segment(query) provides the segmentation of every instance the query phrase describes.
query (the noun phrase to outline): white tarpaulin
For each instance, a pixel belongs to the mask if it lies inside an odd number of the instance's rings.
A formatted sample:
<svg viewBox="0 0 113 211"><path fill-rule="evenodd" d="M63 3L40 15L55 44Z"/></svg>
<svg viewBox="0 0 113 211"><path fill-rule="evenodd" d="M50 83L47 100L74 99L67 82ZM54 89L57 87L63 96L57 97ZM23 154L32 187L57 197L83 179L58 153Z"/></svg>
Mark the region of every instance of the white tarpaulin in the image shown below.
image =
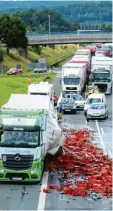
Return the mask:
<svg viewBox="0 0 113 211"><path fill-rule="evenodd" d="M48 143L49 141L49 146L48 153L53 154L55 154L58 150L59 147L63 145L65 137L62 135L62 131L57 122L57 116L55 110L53 110L53 106L51 104L50 113L48 115L48 126L47 131L48 129L47 138Z"/></svg>

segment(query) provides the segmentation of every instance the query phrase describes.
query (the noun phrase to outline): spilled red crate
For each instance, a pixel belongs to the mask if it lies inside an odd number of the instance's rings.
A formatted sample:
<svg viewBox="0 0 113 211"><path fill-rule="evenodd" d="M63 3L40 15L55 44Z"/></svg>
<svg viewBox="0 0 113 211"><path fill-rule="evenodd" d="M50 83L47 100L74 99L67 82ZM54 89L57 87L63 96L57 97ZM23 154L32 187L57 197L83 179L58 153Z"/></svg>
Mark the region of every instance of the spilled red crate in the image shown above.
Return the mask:
<svg viewBox="0 0 113 211"><path fill-rule="evenodd" d="M86 196L88 191L92 189L96 192L100 193L105 196L107 197L111 197L112 195L112 160L109 159L108 156L104 155L96 146L93 146L90 140L92 135L89 131L85 130L80 130L76 131L72 130L63 130L63 134L64 133L66 138L64 146L64 150L63 154L58 155L58 156L54 161L48 162L46 167L50 170L62 170L61 176L64 181L67 177L73 179L73 182L68 182L63 185L60 187L54 185L50 186L50 189L55 189L59 191L63 191L63 193L73 195L77 195ZM82 182L76 181L75 176L79 176L83 174L86 178L86 182ZM65 151L65 146L69 151L69 152ZM75 180L75 186L72 185Z"/></svg>

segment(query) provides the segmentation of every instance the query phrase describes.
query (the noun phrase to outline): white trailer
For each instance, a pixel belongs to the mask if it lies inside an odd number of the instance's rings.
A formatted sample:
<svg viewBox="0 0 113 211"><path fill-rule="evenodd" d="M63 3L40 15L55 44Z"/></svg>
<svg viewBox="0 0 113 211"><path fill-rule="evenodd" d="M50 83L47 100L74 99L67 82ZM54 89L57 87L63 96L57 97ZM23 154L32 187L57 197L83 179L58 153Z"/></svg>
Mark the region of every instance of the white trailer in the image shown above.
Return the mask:
<svg viewBox="0 0 113 211"><path fill-rule="evenodd" d="M113 59L108 57L98 57L94 56L93 58L92 56L91 69L91 73L93 69L93 66L98 65L106 66L110 66L113 67ZM111 70L112 72L112 67Z"/></svg>
<svg viewBox="0 0 113 211"><path fill-rule="evenodd" d="M75 53L75 55L88 55L91 59L91 53L90 49L84 48L79 48Z"/></svg>
<svg viewBox="0 0 113 211"><path fill-rule="evenodd" d="M86 83L86 66L85 64L71 63L70 62L66 63L66 64L62 66L62 91L70 91L72 90L76 92L81 93L83 90Z"/></svg>

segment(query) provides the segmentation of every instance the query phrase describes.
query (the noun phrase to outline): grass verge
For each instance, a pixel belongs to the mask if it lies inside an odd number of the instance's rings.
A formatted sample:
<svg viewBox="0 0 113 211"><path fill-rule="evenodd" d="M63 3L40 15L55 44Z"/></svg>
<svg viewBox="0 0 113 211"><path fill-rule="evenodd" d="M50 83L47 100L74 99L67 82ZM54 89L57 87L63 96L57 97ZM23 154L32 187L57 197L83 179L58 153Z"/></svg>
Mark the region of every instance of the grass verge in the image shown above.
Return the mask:
<svg viewBox="0 0 113 211"><path fill-rule="evenodd" d="M6 76L0 77L0 106L1 106L7 102L9 98L12 93L15 94L27 94L28 88L28 76L18 76L14 75L16 76ZM39 83L39 82L44 80L47 76L50 77L46 80L49 82L55 77L55 73L49 73L47 74L38 74L34 76L32 76L32 83L36 82Z"/></svg>
<svg viewBox="0 0 113 211"><path fill-rule="evenodd" d="M60 61L60 60L64 59L76 51L76 45L74 44L64 44L62 45L55 45L55 47L53 48L49 46L43 47L45 46L41 46L41 51L40 55L34 51L30 46L29 48L28 55L28 59L26 59L22 56L20 56L17 50L13 49L10 52L8 56L6 53L6 52L5 48L2 48L4 52L4 65L6 65L7 69L7 70L11 68L16 67L17 64L21 64L22 67L25 73L31 71L28 67L28 63L29 64L35 61L39 62L38 61L39 58L45 58L48 66Z"/></svg>

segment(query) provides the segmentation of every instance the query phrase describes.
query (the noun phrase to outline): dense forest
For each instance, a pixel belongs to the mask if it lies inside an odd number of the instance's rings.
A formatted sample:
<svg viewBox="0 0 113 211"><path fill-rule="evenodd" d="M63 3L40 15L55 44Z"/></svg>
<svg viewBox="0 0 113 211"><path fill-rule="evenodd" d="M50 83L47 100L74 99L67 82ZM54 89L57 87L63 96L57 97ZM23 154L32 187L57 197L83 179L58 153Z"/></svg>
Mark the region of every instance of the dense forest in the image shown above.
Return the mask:
<svg viewBox="0 0 113 211"><path fill-rule="evenodd" d="M88 23L103 23L101 22L111 23L112 21L112 1L90 1L86 0L88 1L0 1L0 12L8 12L11 14L13 14L18 11L28 10L31 9L35 9L36 11L40 11L48 8L51 9L55 8L58 13L60 13L63 18L63 19L75 21L76 20L80 22L81 23L87 22Z"/></svg>
<svg viewBox="0 0 113 211"><path fill-rule="evenodd" d="M80 28L80 23L77 21L70 21L63 19L63 18L60 13L59 13L54 9L44 9L40 11L39 12L33 9L29 9L31 10L23 11L19 12L19 11L14 14L14 16L20 17L23 20L27 27L27 31L36 31L40 33L47 32L48 32L49 24L49 14L50 16L50 22L51 32L64 32L75 31Z"/></svg>

